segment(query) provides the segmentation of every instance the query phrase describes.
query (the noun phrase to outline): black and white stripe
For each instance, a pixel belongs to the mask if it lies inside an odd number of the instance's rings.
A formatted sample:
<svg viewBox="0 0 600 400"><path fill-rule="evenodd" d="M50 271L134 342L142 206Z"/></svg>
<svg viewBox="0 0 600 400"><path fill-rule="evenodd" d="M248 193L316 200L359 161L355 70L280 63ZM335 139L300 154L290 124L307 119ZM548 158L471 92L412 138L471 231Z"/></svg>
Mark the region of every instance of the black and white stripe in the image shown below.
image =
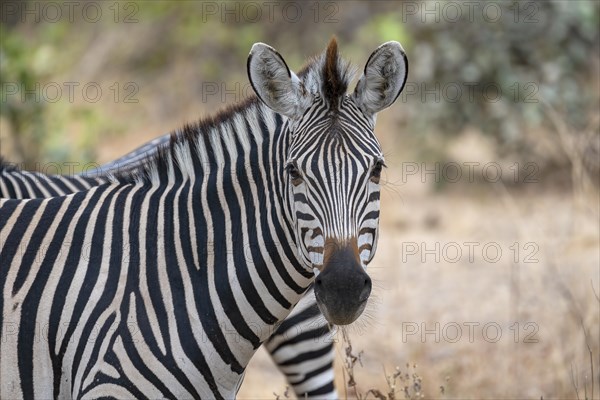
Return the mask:
<svg viewBox="0 0 600 400"><path fill-rule="evenodd" d="M353 115L365 123L348 121L341 115L359 110L361 98L344 97L333 118L326 94L307 84L313 100L315 131L320 118L342 119L342 135L350 125L364 138L345 140L320 154L324 157L335 155L346 181L367 187L325 197L332 180L325 169L312 173L302 170L306 180L290 173L290 155L297 154L296 163L303 166L307 155L298 151L300 138L313 132L307 113L298 118L277 112L254 99L199 125L184 127L154 158L137 171L119 174L108 182L68 196L25 200L0 200L2 342L0 346L1 398L60 397L94 397L103 396L147 398L235 397L245 366L258 346L270 337L312 282L314 268L323 271L316 280L334 274L346 253L325 246L329 240L360 243L361 239L348 236L362 231L367 218L360 213L378 211L372 162L381 156L367 114ZM316 301L330 321L344 320L360 312L360 307L344 308L351 301L324 280ZM324 243L321 264L306 259L306 221L336 221L308 227L314 233L320 228ZM350 147L362 142L374 144L375 152L358 157ZM310 66L303 80L320 73L328 58L324 55ZM376 234L371 235L366 247L370 255L359 258L366 262L372 255ZM254 62L263 63L266 70L274 65L266 52ZM301 205L311 209L309 218L296 209ZM338 276L349 288L357 282ZM307 186L303 200L297 187ZM332 147L324 140L322 147Z"/></svg>
<svg viewBox="0 0 600 400"><path fill-rule="evenodd" d="M312 289L303 296L302 306L299 305L265 343L266 349L299 398L322 398L333 399L338 397L334 382L333 362L334 358L333 331L318 309ZM171 134L166 134L115 160L87 173L85 177L69 175L48 175L23 171L7 166L0 166L0 198L40 198L60 196L85 190L108 182L109 176L142 167L148 158L152 157L158 152L159 146L169 142ZM103 177L90 178L99 175Z"/></svg>
<svg viewBox="0 0 600 400"><path fill-rule="evenodd" d="M62 196L81 191L84 191L96 186L106 183L109 181L106 177L90 177L74 175L67 176L57 175L48 175L38 172L21 171L8 164L2 164L0 159L0 198L21 199L44 198Z"/></svg>

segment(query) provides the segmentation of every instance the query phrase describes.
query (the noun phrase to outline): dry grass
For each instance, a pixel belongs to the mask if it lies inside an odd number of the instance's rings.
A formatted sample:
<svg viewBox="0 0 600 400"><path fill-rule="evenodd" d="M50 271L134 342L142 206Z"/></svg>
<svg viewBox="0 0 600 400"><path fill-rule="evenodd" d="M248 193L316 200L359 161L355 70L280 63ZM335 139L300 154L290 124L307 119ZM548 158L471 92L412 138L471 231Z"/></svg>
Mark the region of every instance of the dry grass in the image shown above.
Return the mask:
<svg viewBox="0 0 600 400"><path fill-rule="evenodd" d="M459 399L598 399L600 395L600 300L600 246L598 189L585 182L585 190L578 190L582 182L575 182L575 190L542 180L510 189L497 182L473 186L458 184L441 193L430 190L432 185L415 179L383 189L381 231L377 257L369 268L379 302L368 323L350 331L350 343L338 334L338 356L336 360L336 383L341 397L364 399L432 398ZM274 398L273 392L283 393L285 383L262 349L252 361L239 395L241 399ZM424 250L440 246L440 259L436 262L434 254L406 255L406 245L414 242ZM480 250L487 243L493 243L502 249L502 258L492 263ZM443 246L457 243L464 253L458 261L444 259ZM400 167L389 161L388 180L400 183ZM467 242L478 243L472 261L468 256ZM455 325L461 326L462 335L456 340ZM400 152L393 159L411 159ZM498 327L502 334L496 340L494 336ZM439 338L434 337L438 322ZM418 333L409 334L416 325ZM422 328L429 330L422 338Z"/></svg>
<svg viewBox="0 0 600 400"><path fill-rule="evenodd" d="M390 381L383 369L395 375L397 365L418 364L419 392L427 398L540 399L577 398L576 386L581 399L599 398L598 372L600 345L598 335L600 305L593 290L598 291L599 241L597 220L575 216L569 193L541 192L512 195L513 211L508 210L501 197L490 193L473 197L462 195L423 196L404 193L402 203L396 198L384 197L381 238L376 259L369 271L378 282L381 301L371 326L351 335L354 373L350 377L344 367L349 362L341 342L336 363L339 392L344 395L345 380L357 383L347 389L348 397L373 398L375 388L388 398L405 398L389 396ZM403 242L432 243L498 242L507 255L496 263L488 263L478 254L472 263L464 259L456 263L422 261L416 255L401 262ZM265 354L258 354L249 367L239 398L272 398L272 391L282 392L285 385ZM513 242L535 242L539 247L535 263L514 263L509 248ZM409 324L435 331L435 322L440 324L440 337L437 343L434 335L406 334ZM495 343L491 327L486 341L481 328L491 323L501 327L502 335ZM462 337L454 343L454 323L462 327ZM472 342L468 336L467 323L475 328ZM434 228L427 221L433 216L439 221ZM404 386L412 387L410 382L400 382ZM270 382L268 389L263 382Z"/></svg>

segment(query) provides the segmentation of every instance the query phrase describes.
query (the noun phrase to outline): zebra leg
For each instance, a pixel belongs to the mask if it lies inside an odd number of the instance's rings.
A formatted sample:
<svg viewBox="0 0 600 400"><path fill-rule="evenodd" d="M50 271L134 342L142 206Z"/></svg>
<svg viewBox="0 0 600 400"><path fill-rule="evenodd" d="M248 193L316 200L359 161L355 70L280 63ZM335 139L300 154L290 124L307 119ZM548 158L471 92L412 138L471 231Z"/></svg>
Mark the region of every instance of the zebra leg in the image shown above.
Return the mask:
<svg viewBox="0 0 600 400"><path fill-rule="evenodd" d="M264 344L280 371L285 374L287 380L298 398L313 398L334 399L338 397L334 384L334 374L333 363L335 355L334 340L335 331L327 322L318 308L312 288L299 302L290 315Z"/></svg>

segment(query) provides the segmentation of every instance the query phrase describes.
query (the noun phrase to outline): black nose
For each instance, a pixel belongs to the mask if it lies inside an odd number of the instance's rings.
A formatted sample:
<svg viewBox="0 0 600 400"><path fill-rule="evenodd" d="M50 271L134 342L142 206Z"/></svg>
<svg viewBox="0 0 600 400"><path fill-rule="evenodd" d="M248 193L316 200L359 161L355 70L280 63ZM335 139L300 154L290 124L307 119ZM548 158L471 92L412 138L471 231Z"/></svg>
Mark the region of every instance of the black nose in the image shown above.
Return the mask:
<svg viewBox="0 0 600 400"><path fill-rule="evenodd" d="M339 280L333 279L327 279L323 280L323 274L320 274L315 280L315 291L318 287L320 291L328 291L341 292L340 295L345 296L344 292L346 291L353 296L357 295L355 298L361 303L367 300L370 294L372 287L372 282L370 277L365 272L362 285L357 278L356 282L347 282L350 280L341 276Z"/></svg>
<svg viewBox="0 0 600 400"><path fill-rule="evenodd" d="M371 279L364 270L355 252L350 247L340 249L332 253L321 272L315 280L315 294L319 307L329 322L339 325L351 324L363 311L370 294L372 287Z"/></svg>

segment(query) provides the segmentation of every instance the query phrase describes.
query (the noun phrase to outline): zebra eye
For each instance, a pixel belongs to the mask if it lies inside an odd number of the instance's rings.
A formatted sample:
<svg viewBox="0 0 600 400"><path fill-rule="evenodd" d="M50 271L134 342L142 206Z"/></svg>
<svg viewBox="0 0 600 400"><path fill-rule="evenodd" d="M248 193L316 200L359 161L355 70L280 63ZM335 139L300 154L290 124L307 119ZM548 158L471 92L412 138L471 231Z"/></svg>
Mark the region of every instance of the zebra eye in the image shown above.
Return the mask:
<svg viewBox="0 0 600 400"><path fill-rule="evenodd" d="M381 160L377 160L371 171L371 175L370 179L375 183L379 183L381 175L382 169L385 165L383 161Z"/></svg>
<svg viewBox="0 0 600 400"><path fill-rule="evenodd" d="M286 166L286 169L291 179L292 184L297 185L302 182L302 176L300 172L294 164L291 163Z"/></svg>

